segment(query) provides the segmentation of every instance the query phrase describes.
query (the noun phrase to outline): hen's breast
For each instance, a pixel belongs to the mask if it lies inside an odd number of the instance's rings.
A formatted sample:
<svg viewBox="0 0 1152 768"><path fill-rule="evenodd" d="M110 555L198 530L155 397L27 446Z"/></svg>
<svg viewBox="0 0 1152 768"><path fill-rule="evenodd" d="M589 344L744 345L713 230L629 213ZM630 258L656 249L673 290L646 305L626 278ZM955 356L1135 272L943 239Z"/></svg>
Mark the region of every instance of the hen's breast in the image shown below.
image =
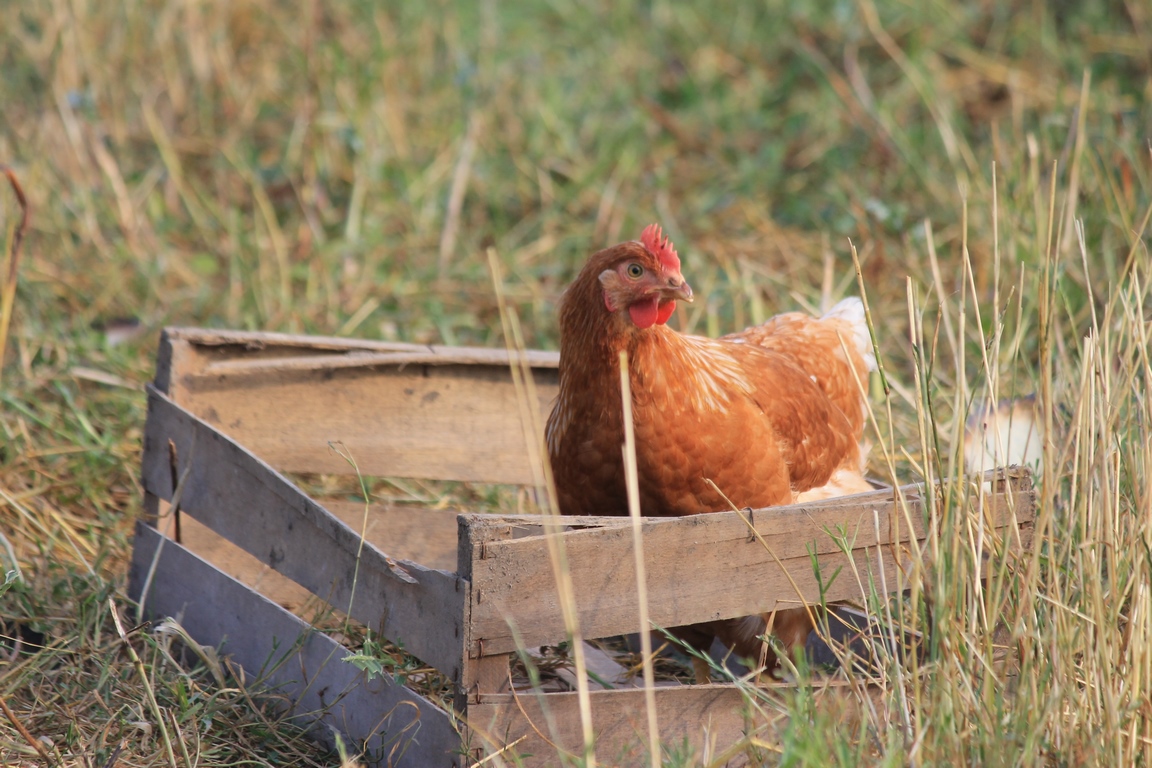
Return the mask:
<svg viewBox="0 0 1152 768"><path fill-rule="evenodd" d="M740 359L738 346L714 340L676 335L637 349L632 369L634 417L637 440L637 460L642 500L646 515L685 515L729 509L728 502L708 484L709 479L737 506L766 506L791 502L789 471L776 433L757 399L758 386Z"/></svg>
<svg viewBox="0 0 1152 768"><path fill-rule="evenodd" d="M726 510L730 508L724 496L738 507L760 507L791 503L792 497L788 468L776 438L764 416L744 402L734 401L723 411L701 414L691 409L637 409L636 420L638 473L645 515L676 516ZM723 492L723 497L708 483L709 479Z"/></svg>

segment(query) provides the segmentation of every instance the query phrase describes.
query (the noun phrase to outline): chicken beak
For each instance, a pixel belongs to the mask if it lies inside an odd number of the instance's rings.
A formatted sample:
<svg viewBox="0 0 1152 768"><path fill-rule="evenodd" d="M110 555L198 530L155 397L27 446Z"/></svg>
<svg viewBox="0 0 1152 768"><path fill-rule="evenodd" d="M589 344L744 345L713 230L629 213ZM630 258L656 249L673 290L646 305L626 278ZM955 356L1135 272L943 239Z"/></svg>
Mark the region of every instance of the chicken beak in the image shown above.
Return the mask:
<svg viewBox="0 0 1152 768"><path fill-rule="evenodd" d="M689 284L681 276L673 276L668 278L668 288L665 294L666 298L684 301L690 303L693 301L693 292Z"/></svg>

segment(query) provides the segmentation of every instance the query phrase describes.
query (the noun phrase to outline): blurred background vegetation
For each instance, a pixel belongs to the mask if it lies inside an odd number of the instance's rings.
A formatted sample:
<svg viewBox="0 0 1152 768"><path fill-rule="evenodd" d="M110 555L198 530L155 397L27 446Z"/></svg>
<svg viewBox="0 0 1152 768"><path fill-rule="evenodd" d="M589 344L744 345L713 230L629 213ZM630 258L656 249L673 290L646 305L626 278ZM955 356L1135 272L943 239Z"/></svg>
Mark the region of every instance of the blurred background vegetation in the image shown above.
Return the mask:
<svg viewBox="0 0 1152 768"><path fill-rule="evenodd" d="M106 758L124 723L148 719L125 703L84 701L70 720L52 709L78 690L48 673L64 650L91 660L111 642L104 601L118 594L141 494L137 478L145 383L150 380L159 330L166 325L198 325L442 343L503 346L485 249L498 251L508 293L533 346L556 349L555 302L588 254L658 221L672 235L699 300L676 319L681 329L713 335L857 290L848 246L856 244L892 381L914 391L906 278L929 313L963 292L961 262L966 248L986 328L1002 319L1014 344L999 363L1016 376L1010 396L1035 390L1044 343L1034 323L1047 263L1059 298L1048 331L1059 363L1069 363L1093 315L1148 257L1142 221L1152 198L1152 7L1142 0L1063 1L767 0L763 2L409 2L50 0L34 4L0 0L0 159L18 175L32 207L0 384L0 562L21 575L0 599L0 695L61 753ZM205 765L247 758L275 764L274 732L246 742L239 724L264 717L239 699L206 741ZM155 646L156 686L178 703L184 681ZM0 760L28 759L27 741L5 720L0 722ZM12 192L0 190L0 228L10 241L21 213ZM914 410L906 406L895 436L916 447ZM940 386L958 386L952 367L935 369ZM134 765L161 758L137 744ZM983 338L963 338L976 361Z"/></svg>

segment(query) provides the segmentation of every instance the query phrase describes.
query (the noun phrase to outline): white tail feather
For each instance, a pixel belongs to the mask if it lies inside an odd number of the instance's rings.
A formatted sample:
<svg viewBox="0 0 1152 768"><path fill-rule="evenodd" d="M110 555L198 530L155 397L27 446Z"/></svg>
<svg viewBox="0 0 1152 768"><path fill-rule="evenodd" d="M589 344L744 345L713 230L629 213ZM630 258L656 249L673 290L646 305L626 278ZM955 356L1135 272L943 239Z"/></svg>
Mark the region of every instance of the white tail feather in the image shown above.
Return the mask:
<svg viewBox="0 0 1152 768"><path fill-rule="evenodd" d="M877 371L877 365L870 334L867 326L863 304L861 299L857 297L850 297L842 300L835 305L824 314L821 319L837 319L847 323L851 326L853 333L852 339L870 371Z"/></svg>

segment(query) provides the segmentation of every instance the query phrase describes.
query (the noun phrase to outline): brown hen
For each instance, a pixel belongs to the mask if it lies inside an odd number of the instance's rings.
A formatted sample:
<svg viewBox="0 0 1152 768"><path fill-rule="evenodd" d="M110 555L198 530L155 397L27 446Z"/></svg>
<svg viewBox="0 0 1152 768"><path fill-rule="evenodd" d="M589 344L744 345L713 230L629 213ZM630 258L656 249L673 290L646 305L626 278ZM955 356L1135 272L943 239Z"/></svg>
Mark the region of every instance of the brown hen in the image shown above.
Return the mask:
<svg viewBox="0 0 1152 768"><path fill-rule="evenodd" d="M677 252L654 224L639 239L594 253L562 299L560 310L560 392L546 426L547 445L561 513L572 515L628 515L621 445L624 439L619 366L620 350L628 354L641 508L644 516L678 516L725 510L728 503L706 482L711 479L735 505L759 508L793 503L801 495L821 497L868 490L860 471L864 405L859 386L875 366L860 299L845 299L819 319L799 313L780 315L759 326L717 339L682 334L666 326L677 300L692 301L692 290L681 274ZM768 623L789 650L804 642L811 627L807 611L794 608L771 615L722 620L678 629L677 634L702 651L716 635L740 657L759 659L770 669L777 661L760 638ZM707 665L696 664L697 679L707 678Z"/></svg>

